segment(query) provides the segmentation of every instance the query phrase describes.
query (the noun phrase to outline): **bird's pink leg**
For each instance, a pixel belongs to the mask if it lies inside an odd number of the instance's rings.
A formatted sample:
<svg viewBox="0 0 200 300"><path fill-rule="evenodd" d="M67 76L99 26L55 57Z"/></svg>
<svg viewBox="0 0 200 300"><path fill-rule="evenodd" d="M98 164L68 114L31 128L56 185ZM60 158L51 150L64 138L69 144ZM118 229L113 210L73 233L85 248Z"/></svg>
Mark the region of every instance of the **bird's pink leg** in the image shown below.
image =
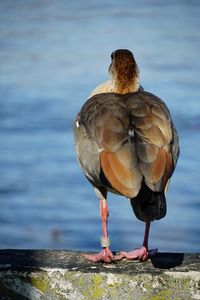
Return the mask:
<svg viewBox="0 0 200 300"><path fill-rule="evenodd" d="M120 252L120 254L115 256L115 260L120 260L124 258L126 258L130 260L137 259L141 260L139 261L144 261L146 260L150 257L156 254L158 250L159 249L156 249L148 250L148 242L150 227L150 222L146 222L144 238L143 245L141 248L133 250L133 251L128 252L122 251L124 252Z"/></svg>
<svg viewBox="0 0 200 300"><path fill-rule="evenodd" d="M104 199L100 199L100 214L102 222L102 231L103 235L101 238L102 251L98 254L93 254L89 255L85 254L83 256L87 259L94 262L102 261L107 262L112 262L110 261L114 260L114 256L110 250L109 245L110 247L110 241L108 236L107 221L109 213L108 209L108 205L106 199L102 198Z"/></svg>

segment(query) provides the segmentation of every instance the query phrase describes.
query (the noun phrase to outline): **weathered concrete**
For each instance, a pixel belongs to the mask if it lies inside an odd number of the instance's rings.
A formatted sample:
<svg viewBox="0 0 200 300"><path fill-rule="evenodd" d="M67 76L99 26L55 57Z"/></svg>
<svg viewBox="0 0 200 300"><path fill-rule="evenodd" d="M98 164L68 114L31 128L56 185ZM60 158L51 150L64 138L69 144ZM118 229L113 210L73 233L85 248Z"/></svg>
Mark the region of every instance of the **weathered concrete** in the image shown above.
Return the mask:
<svg viewBox="0 0 200 300"><path fill-rule="evenodd" d="M91 263L86 261L79 252L61 251L33 250L0 250L0 299L3 300L43 300L68 299L72 300L87 299L111 299L115 300L120 299L144 299L148 300L165 299L200 299L200 254L163 253L159 253L149 261L142 263L135 261L130 262L126 260L119 262L110 264L98 263Z"/></svg>

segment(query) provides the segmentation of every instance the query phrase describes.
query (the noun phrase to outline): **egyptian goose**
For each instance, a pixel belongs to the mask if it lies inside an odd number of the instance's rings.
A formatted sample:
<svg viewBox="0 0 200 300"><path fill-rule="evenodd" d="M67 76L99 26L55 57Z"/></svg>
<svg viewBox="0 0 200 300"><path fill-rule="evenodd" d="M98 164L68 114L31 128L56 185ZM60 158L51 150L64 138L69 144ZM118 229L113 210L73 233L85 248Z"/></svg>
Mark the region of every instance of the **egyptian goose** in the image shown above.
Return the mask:
<svg viewBox="0 0 200 300"><path fill-rule="evenodd" d="M92 92L88 100L83 106L74 123L75 148L78 161L83 172L92 185L100 201L100 211L103 235L101 241L102 251L98 254L92 254L84 255L88 260L109 262L119 260L123 258L145 260L156 253L158 249L148 250L148 243L150 222L164 217L166 213L166 204L165 191L176 165L179 154L179 145L177 132L174 126L168 109L165 103L156 96L143 90L139 83L139 71L133 55L130 50L115 50L111 56L112 61L109 70L111 79L100 85ZM107 226L108 213L107 192L111 192L129 198L133 210L137 218L146 223L143 246L130 252L123 251L116 255L111 252Z"/></svg>

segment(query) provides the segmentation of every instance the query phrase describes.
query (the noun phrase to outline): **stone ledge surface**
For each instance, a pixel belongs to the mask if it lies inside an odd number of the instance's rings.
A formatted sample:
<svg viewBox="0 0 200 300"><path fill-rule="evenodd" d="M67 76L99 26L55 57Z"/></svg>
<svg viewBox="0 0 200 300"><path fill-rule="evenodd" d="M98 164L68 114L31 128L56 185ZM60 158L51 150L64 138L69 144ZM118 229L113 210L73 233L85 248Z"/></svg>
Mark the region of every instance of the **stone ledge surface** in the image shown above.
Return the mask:
<svg viewBox="0 0 200 300"><path fill-rule="evenodd" d="M167 299L200 299L200 254L166 253L159 253L146 262L130 261L124 260L120 262L108 264L87 262L82 256L80 252L53 250L0 250L0 300L64 300L68 299L72 300L87 299L111 299L115 300L120 299L144 299L148 300Z"/></svg>

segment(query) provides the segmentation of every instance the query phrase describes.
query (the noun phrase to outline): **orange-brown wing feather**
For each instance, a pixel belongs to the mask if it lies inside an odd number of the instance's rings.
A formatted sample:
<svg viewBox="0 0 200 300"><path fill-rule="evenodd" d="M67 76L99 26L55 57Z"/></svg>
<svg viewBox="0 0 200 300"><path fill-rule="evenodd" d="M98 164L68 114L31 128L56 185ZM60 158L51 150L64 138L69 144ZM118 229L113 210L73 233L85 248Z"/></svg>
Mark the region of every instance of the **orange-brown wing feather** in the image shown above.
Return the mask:
<svg viewBox="0 0 200 300"><path fill-rule="evenodd" d="M160 181L164 174L166 165L166 151L161 148L160 148L157 153L156 159L154 161L150 162L146 162L140 161L140 168L143 174L145 174L145 179L150 182L152 183L156 183Z"/></svg>
<svg viewBox="0 0 200 300"><path fill-rule="evenodd" d="M138 97L143 104L142 106L139 101L137 102L139 107L139 115L138 112L137 105L132 105L132 98L128 99L127 103L132 115L135 128L136 138L136 149L139 160L139 166L147 184L153 191L163 191L173 171L174 167L172 159L172 153L171 145L173 136L171 119L168 110L162 101L153 95L145 92L138 94ZM141 107L143 107L143 114L141 111Z"/></svg>
<svg viewBox="0 0 200 300"><path fill-rule="evenodd" d="M107 151L105 150L101 152L100 157L100 161L101 167L106 177L114 189L121 194L127 197L131 198L135 197L138 193L140 189L142 178L141 172L139 170L137 165L134 166L135 162L133 162L134 158L130 152L130 149L126 146L122 146L118 151L114 152Z"/></svg>

